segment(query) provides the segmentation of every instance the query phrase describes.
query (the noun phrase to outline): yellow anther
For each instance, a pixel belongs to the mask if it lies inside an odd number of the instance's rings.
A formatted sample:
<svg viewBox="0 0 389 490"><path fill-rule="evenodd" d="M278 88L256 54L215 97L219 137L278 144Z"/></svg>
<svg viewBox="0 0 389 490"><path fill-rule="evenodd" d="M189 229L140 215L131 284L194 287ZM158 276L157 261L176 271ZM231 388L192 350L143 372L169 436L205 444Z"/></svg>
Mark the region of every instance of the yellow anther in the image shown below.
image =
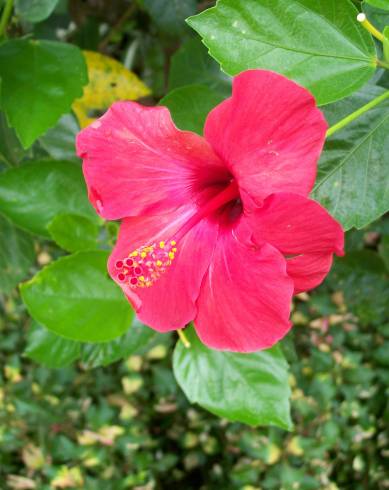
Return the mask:
<svg viewBox="0 0 389 490"><path fill-rule="evenodd" d="M145 279L145 277L144 276L140 276L137 278L141 281L144 281Z"/></svg>
<svg viewBox="0 0 389 490"><path fill-rule="evenodd" d="M157 260L156 263L156 264L158 267L162 266L162 261L161 260Z"/></svg>
<svg viewBox="0 0 389 490"><path fill-rule="evenodd" d="M174 256L174 252L169 252L168 256L169 256L170 259L174 259L175 255Z"/></svg>
<svg viewBox="0 0 389 490"><path fill-rule="evenodd" d="M133 257L138 256L138 252L136 251L135 251L131 253L130 256L131 257Z"/></svg>
<svg viewBox="0 0 389 490"><path fill-rule="evenodd" d="M177 248L175 246L172 250L173 252L177 252Z"/></svg>
<svg viewBox="0 0 389 490"><path fill-rule="evenodd" d="M159 244L160 248L164 248L165 247L165 243L166 242L163 241L159 242Z"/></svg>
<svg viewBox="0 0 389 490"><path fill-rule="evenodd" d="M173 240L170 242L172 246L175 246L176 245L176 241Z"/></svg>
<svg viewBox="0 0 389 490"><path fill-rule="evenodd" d="M144 258L148 255L147 254L146 252L142 252L141 255L142 258Z"/></svg>

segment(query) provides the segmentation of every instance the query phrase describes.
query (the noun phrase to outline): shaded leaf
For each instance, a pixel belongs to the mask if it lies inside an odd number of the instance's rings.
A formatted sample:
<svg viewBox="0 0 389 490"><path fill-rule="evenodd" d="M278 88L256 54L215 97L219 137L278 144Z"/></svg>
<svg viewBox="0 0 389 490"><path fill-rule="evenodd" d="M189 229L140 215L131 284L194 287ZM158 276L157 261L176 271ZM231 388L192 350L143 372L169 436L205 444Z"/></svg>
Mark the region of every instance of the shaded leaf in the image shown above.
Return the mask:
<svg viewBox="0 0 389 490"><path fill-rule="evenodd" d="M188 85L197 84L204 85L223 95L228 96L231 94L231 78L222 71L218 63L211 57L210 57L204 44L196 37L185 42L173 56L171 62L169 73L169 90Z"/></svg>
<svg viewBox="0 0 389 490"><path fill-rule="evenodd" d="M8 127L5 115L0 111L0 160L7 164L9 166L13 166L18 164L22 160L25 155L25 152L18 139L13 129Z"/></svg>
<svg viewBox="0 0 389 490"><path fill-rule="evenodd" d="M25 355L36 362L50 368L61 368L69 365L74 361L79 358L81 350L81 343L66 339L33 322L29 330L27 340L27 346L24 352Z"/></svg>
<svg viewBox="0 0 389 490"><path fill-rule="evenodd" d="M197 403L211 412L232 421L239 421L253 426L262 425L275 425L285 429L291 429L290 408L289 403L290 391L288 380L288 366L279 346L251 354L242 354L212 350L203 345L198 338L192 326L185 331L192 346L186 349L180 340L177 344L174 352L173 366L176 379L188 398L193 403Z"/></svg>
<svg viewBox="0 0 389 490"><path fill-rule="evenodd" d="M42 21L49 17L54 10L59 0L15 0L15 8L16 12L23 20L34 23Z"/></svg>
<svg viewBox="0 0 389 490"><path fill-rule="evenodd" d="M188 23L201 35L212 56L219 62L226 73L233 75L250 68L262 68L279 72L296 81L310 90L315 96L318 104L322 105L345 97L357 90L374 74L376 53L374 43L370 35L355 21L358 11L349 0L328 0L319 2L315 0L302 0L292 3L288 0L219 0L216 6L188 19Z"/></svg>
<svg viewBox="0 0 389 490"><path fill-rule="evenodd" d="M29 163L20 167L8 170L0 175L0 211L13 221L17 225L25 229L44 236L50 237L46 227L56 215L66 213L74 213L96 221L96 214L89 202L80 165L69 162L43 160Z"/></svg>
<svg viewBox="0 0 389 490"><path fill-rule="evenodd" d="M75 142L76 136L80 128L79 127L75 118L72 114L66 114L61 117L56 125L39 138L39 141L41 145L47 152L50 156L56 159L71 160L73 159L78 161L75 149Z"/></svg>
<svg viewBox="0 0 389 490"><path fill-rule="evenodd" d="M35 257L33 240L28 234L16 228L6 219L0 215L0 290L4 292L9 292L27 275L30 268L33 265Z"/></svg>
<svg viewBox="0 0 389 490"><path fill-rule="evenodd" d="M60 116L69 110L74 99L82 95L82 88L87 81L86 65L81 51L74 45L50 41L38 41L30 39L14 39L0 44L0 75L2 82L0 105L6 114L9 125L15 128L17 134L24 148L30 147L35 140L49 128L55 125Z"/></svg>
<svg viewBox="0 0 389 490"><path fill-rule="evenodd" d="M186 31L185 19L196 12L196 8L197 4L196 0L143 0L144 6L149 13L156 25L165 33L169 35L178 36Z"/></svg>
<svg viewBox="0 0 389 490"><path fill-rule="evenodd" d="M335 218L339 220L345 229L353 227L362 228L382 215L389 209L389 196L387 176L387 156L389 149L389 100L368 112L346 127L329 138L319 164L318 175L313 194L313 198L321 202ZM368 85L363 90L349 98L326 108L325 113L330 125L350 114L385 91L378 87Z"/></svg>
<svg viewBox="0 0 389 490"><path fill-rule="evenodd" d="M211 109L225 99L212 90L205 86L199 85L190 85L178 88L170 92L162 99L159 104L168 107L175 123L180 129L194 131L202 136L204 123L207 116Z"/></svg>
<svg viewBox="0 0 389 490"><path fill-rule="evenodd" d="M365 0L365 2L375 7L386 10L389 10L389 0Z"/></svg>
<svg viewBox="0 0 389 490"><path fill-rule="evenodd" d="M32 317L48 329L66 338L87 342L102 342L111 340L121 335L130 327L133 316L133 312L118 286L109 278L106 271L107 253L102 251L93 251L89 252L80 252L60 259L47 266L30 280L21 286L22 297Z"/></svg>
<svg viewBox="0 0 389 490"><path fill-rule="evenodd" d="M387 300L389 293L389 284L387 278L387 273L384 262L378 254L369 250L363 250L359 251L351 252L341 259L337 259L328 279L333 288L344 291L345 301L350 311L357 315L362 325L374 324L378 325L388 317L389 313L389 308Z"/></svg>

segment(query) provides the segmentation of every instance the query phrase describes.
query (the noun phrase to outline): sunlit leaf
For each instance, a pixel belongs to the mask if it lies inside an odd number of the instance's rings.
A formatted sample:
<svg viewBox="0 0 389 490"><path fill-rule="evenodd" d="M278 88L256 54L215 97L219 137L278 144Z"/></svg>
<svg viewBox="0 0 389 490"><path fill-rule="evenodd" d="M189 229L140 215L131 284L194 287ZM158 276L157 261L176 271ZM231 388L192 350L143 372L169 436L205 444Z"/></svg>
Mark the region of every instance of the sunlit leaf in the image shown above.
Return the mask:
<svg viewBox="0 0 389 490"><path fill-rule="evenodd" d="M197 403L216 415L255 426L260 425L275 425L285 429L291 429L290 408L289 403L290 391L288 380L288 365L279 346L251 354L243 354L212 350L203 345L198 338L192 326L185 330L191 345L187 349L180 340L174 350L173 365L176 379L188 398L193 403Z"/></svg>
<svg viewBox="0 0 389 490"><path fill-rule="evenodd" d="M201 35L212 56L219 62L226 73L233 75L250 68L262 68L279 72L307 87L315 96L317 101L321 105L346 97L365 84L374 73L376 65L376 54L373 39L356 21L357 10L350 0L301 0L295 3L288 0L219 0L216 6L188 19L188 23Z"/></svg>
<svg viewBox="0 0 389 490"><path fill-rule="evenodd" d="M60 116L69 111L73 100L82 95L82 87L87 83L87 75L85 62L82 53L76 46L58 42L27 39L14 39L1 43L0 48L0 77L2 81L0 105L2 109L6 114L9 125L14 128L24 148L30 147L35 140L49 128L55 125Z"/></svg>
<svg viewBox="0 0 389 490"><path fill-rule="evenodd" d="M96 221L97 217L88 200L81 167L75 163L48 160L31 162L18 168L14 168L0 174L0 212L4 214L16 224L22 228L43 236L50 237L46 227L57 214L70 213L81 215Z"/></svg>
<svg viewBox="0 0 389 490"><path fill-rule="evenodd" d="M48 224L47 229L54 241L62 248L70 252L73 252L85 250L92 250L98 248L97 238L98 238L99 229L96 223L85 217L75 214L59 214Z"/></svg>
<svg viewBox="0 0 389 490"><path fill-rule="evenodd" d="M85 342L102 342L111 340L123 334L131 326L133 312L128 302L124 297L120 289L108 276L106 269L108 253L101 251L79 252L73 255L61 258L47 266L29 281L21 286L22 297L31 315L36 321L55 333L69 339Z"/></svg>

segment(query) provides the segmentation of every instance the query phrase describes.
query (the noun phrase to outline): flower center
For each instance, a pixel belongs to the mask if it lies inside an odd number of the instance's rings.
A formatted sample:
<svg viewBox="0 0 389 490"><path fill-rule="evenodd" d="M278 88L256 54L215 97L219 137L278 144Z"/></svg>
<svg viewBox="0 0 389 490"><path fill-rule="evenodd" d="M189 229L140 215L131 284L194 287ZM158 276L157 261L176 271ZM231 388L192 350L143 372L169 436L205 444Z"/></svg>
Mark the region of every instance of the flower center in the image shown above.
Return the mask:
<svg viewBox="0 0 389 490"><path fill-rule="evenodd" d="M179 241L200 221L228 203L235 200L239 197L238 187L235 181L232 181L225 189L205 203L190 219L181 226L169 240L161 241L142 246L132 252L126 257L117 261L115 265L117 271L116 276L119 282L126 283L131 289L150 287L168 270L176 256Z"/></svg>

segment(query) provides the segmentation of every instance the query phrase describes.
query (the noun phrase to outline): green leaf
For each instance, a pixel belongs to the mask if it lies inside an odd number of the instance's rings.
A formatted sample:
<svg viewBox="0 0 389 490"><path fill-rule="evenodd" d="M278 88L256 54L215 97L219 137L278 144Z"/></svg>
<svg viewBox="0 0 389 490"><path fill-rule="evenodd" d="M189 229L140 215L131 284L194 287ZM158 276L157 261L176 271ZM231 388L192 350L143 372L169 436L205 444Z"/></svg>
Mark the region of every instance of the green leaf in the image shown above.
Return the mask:
<svg viewBox="0 0 389 490"><path fill-rule="evenodd" d="M218 63L208 55L207 49L201 41L196 37L185 42L173 56L171 60L169 75L169 90L183 86L195 84L205 85L219 93L227 96L231 95L231 78L222 71Z"/></svg>
<svg viewBox="0 0 389 490"><path fill-rule="evenodd" d="M96 221L97 216L88 200L81 167L75 163L45 160L28 163L20 167L8 170L0 175L0 211L20 227L46 237L50 237L46 227L57 214L74 213Z"/></svg>
<svg viewBox="0 0 389 490"><path fill-rule="evenodd" d="M79 358L81 350L81 343L66 339L35 323L33 323L29 330L27 338L27 346L24 352L25 355L36 362L50 368L61 368L69 365Z"/></svg>
<svg viewBox="0 0 389 490"><path fill-rule="evenodd" d="M2 161L9 166L13 166L18 164L22 160L25 155L25 152L18 139L13 129L8 127L5 115L0 111L0 161Z"/></svg>
<svg viewBox="0 0 389 490"><path fill-rule="evenodd" d="M314 94L319 105L323 105L348 96L366 83L375 72L375 46L371 36L356 22L357 10L349 0L300 0L296 2L284 0L219 0L216 6L188 19L188 23L201 35L212 56L219 62L226 73L233 75L250 68L263 68L281 73L305 86Z"/></svg>
<svg viewBox="0 0 389 490"><path fill-rule="evenodd" d="M319 164L318 175L313 194L313 198L321 202L346 230L352 227L362 228L382 215L389 209L389 194L387 188L387 162L389 123L388 101L369 111L342 130L336 133L328 139L325 149ZM383 93L385 90L368 84L362 91L343 101L337 103L325 109L325 115L331 125Z"/></svg>
<svg viewBox="0 0 389 490"><path fill-rule="evenodd" d="M185 22L184 22L187 17L196 13L197 4L196 0L143 0L144 6L157 26L166 34L176 36L185 33L186 27Z"/></svg>
<svg viewBox="0 0 389 490"><path fill-rule="evenodd" d="M97 249L98 245L97 240L99 232L99 228L94 222L87 218L76 214L61 214L54 217L47 227L48 231L55 242L62 248L70 252L75 252L85 250Z"/></svg>
<svg viewBox="0 0 389 490"><path fill-rule="evenodd" d="M344 258L337 259L328 279L334 289L343 291L348 309L357 316L362 325L369 325L373 324L378 325L384 321L389 316L389 308L387 299L389 295L389 285L387 279L387 274L384 262L378 254L370 250L349 252Z"/></svg>
<svg viewBox="0 0 389 490"><path fill-rule="evenodd" d="M73 45L50 41L39 41L28 39L16 39L7 41L0 45L0 76L2 83L0 106L6 114L9 125L14 128L24 148L30 147L35 140L49 128L55 125L60 116L69 111L74 99L81 96L83 92L82 88L87 82L87 72L84 58L79 48Z"/></svg>
<svg viewBox="0 0 389 490"><path fill-rule="evenodd" d="M79 127L75 118L72 114L66 114L61 117L56 125L39 138L39 141L41 145L47 152L50 156L56 159L71 160L75 160L79 161L75 151L75 142L76 136L79 131Z"/></svg>
<svg viewBox="0 0 389 490"><path fill-rule="evenodd" d="M389 0L365 0L365 2L375 7L386 10L389 10Z"/></svg>
<svg viewBox="0 0 389 490"><path fill-rule="evenodd" d="M288 366L279 346L251 354L241 354L212 350L203 345L198 338L193 327L184 330L191 344L190 348L185 348L181 341L177 343L173 358L173 366L176 379L188 398L193 403L197 403L211 412L232 421L239 421L253 426L262 425L275 425L285 429L290 429L292 425L290 417L290 407L289 403L290 389L288 382Z"/></svg>
<svg viewBox="0 0 389 490"><path fill-rule="evenodd" d="M7 293L11 291L27 274L34 262L35 257L33 240L29 235L22 231L17 229L6 219L0 215L0 290Z"/></svg>
<svg viewBox="0 0 389 490"><path fill-rule="evenodd" d="M105 366L139 352L146 348L157 335L155 331L143 325L135 317L132 325L124 335L108 342L92 343L85 343L67 339L56 334L44 327L40 326L34 322L29 331L27 339L27 346L24 354L38 363L50 368L55 368L64 367L79 359L81 360L85 368L89 369L101 366Z"/></svg>
<svg viewBox="0 0 389 490"><path fill-rule="evenodd" d="M122 336L109 342L95 344L91 343L82 344L82 352L81 359L86 368L93 368L99 366L105 366L119 360L139 352L151 342L157 335L155 331L147 327L134 318L133 324L127 332Z"/></svg>
<svg viewBox="0 0 389 490"><path fill-rule="evenodd" d="M159 104L168 107L177 126L182 129L192 131L202 135L204 123L209 111L222 101L223 97L207 87L200 85L188 85L190 86L181 87L174 90L167 94L164 98L160 100Z"/></svg>
<svg viewBox="0 0 389 490"><path fill-rule="evenodd" d="M49 17L54 10L59 0L15 0L15 6L16 14L24 20L29 22L36 23L44 20Z"/></svg>
<svg viewBox="0 0 389 490"><path fill-rule="evenodd" d="M43 269L29 281L21 286L22 297L31 315L35 320L54 332L66 338L87 342L102 342L111 340L121 335L130 327L133 316L133 311L120 289L108 276L106 269L108 253L101 251L79 252L73 255L61 258Z"/></svg>

